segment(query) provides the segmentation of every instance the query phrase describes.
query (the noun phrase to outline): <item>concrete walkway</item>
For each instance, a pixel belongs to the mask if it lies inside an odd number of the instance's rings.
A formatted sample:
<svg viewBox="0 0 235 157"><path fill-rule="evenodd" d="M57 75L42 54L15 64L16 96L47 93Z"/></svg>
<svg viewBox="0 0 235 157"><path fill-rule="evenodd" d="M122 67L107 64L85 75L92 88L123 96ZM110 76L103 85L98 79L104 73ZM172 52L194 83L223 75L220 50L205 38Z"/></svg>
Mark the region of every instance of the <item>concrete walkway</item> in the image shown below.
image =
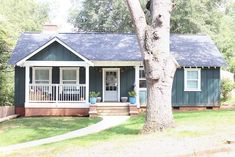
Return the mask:
<svg viewBox="0 0 235 157"><path fill-rule="evenodd" d="M0 118L0 123L11 119L17 118L19 115L15 114L13 115L12 115L2 118Z"/></svg>
<svg viewBox="0 0 235 157"><path fill-rule="evenodd" d="M107 129L118 125L126 121L129 117L130 116L104 116L102 121L99 122L93 125L77 130L71 132L56 136L42 139L28 142L22 143L17 144L4 147L0 147L0 154L3 153L10 153L10 152L24 148L27 148L41 145L45 144L52 143L65 140L83 136L90 134L96 133Z"/></svg>

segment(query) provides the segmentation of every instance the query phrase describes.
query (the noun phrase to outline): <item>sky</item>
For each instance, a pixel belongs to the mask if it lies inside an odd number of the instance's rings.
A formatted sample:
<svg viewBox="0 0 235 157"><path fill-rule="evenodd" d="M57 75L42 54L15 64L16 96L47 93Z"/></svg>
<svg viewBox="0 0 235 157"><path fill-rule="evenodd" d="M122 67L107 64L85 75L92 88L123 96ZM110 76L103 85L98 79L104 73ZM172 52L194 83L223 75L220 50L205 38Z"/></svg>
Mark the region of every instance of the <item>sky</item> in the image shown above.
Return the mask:
<svg viewBox="0 0 235 157"><path fill-rule="evenodd" d="M70 12L71 6L72 8L72 3L75 1L79 2L78 8L79 6L80 8L83 0L36 0L39 2L45 2L49 3L50 7L49 17L50 19L50 23L58 25L60 33L61 32L71 32L73 30L73 26L67 22L68 17Z"/></svg>

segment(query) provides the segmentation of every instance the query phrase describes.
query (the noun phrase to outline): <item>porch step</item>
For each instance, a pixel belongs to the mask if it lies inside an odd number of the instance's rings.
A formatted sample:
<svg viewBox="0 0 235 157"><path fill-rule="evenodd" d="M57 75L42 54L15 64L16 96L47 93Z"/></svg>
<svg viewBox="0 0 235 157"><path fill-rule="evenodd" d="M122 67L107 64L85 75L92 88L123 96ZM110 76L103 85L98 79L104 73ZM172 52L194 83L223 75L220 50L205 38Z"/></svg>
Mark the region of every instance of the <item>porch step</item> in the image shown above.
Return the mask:
<svg viewBox="0 0 235 157"><path fill-rule="evenodd" d="M129 113L98 113L99 116L129 116Z"/></svg>
<svg viewBox="0 0 235 157"><path fill-rule="evenodd" d="M97 108L98 115L103 116L125 116L129 115L129 107L127 105L123 105L119 104L118 106L116 105L112 105L107 104L103 105L98 105Z"/></svg>

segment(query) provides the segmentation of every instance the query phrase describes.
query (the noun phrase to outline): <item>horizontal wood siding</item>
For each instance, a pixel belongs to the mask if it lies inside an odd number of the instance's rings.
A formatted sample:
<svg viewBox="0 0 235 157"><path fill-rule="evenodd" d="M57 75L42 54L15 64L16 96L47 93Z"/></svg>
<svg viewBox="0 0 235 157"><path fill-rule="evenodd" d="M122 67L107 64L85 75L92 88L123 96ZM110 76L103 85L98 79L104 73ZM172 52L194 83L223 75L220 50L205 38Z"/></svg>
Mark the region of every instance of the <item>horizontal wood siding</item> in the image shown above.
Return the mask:
<svg viewBox="0 0 235 157"><path fill-rule="evenodd" d="M60 67L52 67L52 83L55 84L59 84L60 82ZM85 84L85 68L83 67L79 67L79 83L81 84ZM30 83L32 83L32 68L30 68Z"/></svg>
<svg viewBox="0 0 235 157"><path fill-rule="evenodd" d="M52 83L55 84L59 84L60 82L60 71L59 67L52 67Z"/></svg>
<svg viewBox="0 0 235 157"><path fill-rule="evenodd" d="M82 59L77 56L63 46L57 42L55 42L53 43L47 47L30 58L27 60L40 61L82 61Z"/></svg>
<svg viewBox="0 0 235 157"><path fill-rule="evenodd" d="M23 67L17 67L16 65L15 70L15 85L14 102L15 106L19 107L23 107L25 102L25 68Z"/></svg>
<svg viewBox="0 0 235 157"><path fill-rule="evenodd" d="M79 83L81 84L85 84L85 68L84 67L80 67L79 72Z"/></svg>
<svg viewBox="0 0 235 157"><path fill-rule="evenodd" d="M189 91L184 91L184 70L182 69L178 69L175 75L173 84L172 95L172 102L173 106L215 106L220 104L219 99L220 101L220 69L218 68L213 68L207 69L209 68L203 68L201 71L201 91L193 91L187 92Z"/></svg>
<svg viewBox="0 0 235 157"><path fill-rule="evenodd" d="M120 96L123 97L128 97L128 91L133 90L135 78L135 71L133 67L117 67L120 68ZM102 73L102 69L103 67L90 67L90 91L99 91L101 95L100 96L102 97L103 84L102 79L103 74ZM118 68L116 67L104 67L106 68Z"/></svg>
<svg viewBox="0 0 235 157"><path fill-rule="evenodd" d="M184 91L184 69L178 69L174 77L173 87L172 92L172 102L173 106L215 106L220 104L220 68L213 68L209 69L204 67L201 71L201 91L197 92L188 92ZM134 86L135 78L135 71L133 67L120 67L120 97L128 97L128 91L133 90ZM15 106L23 106L25 101L25 68L21 67L15 67ZM90 78L89 82L90 86L90 91L99 91L102 98L102 67L90 67ZM53 67L52 72L52 83L59 83L59 67ZM80 77L79 75L80 84L85 84L85 68L80 66ZM109 68L115 68L114 66ZM32 75L30 79L32 81ZM32 72L32 70L29 71ZM107 68L109 67L104 67Z"/></svg>
<svg viewBox="0 0 235 157"><path fill-rule="evenodd" d="M25 100L25 69L24 67L20 67L16 66L15 69L15 89L14 94L15 92L14 100L14 104L19 107L24 106ZM60 82L60 68L58 67L52 67L52 83L55 84L59 84ZM79 80L80 84L85 84L85 69L84 67L80 67L79 74ZM32 68L30 68L30 83L32 83Z"/></svg>
<svg viewBox="0 0 235 157"><path fill-rule="evenodd" d="M89 81L89 90L92 91L100 92L100 97L102 97L102 68L100 67L90 67L89 78L90 78ZM85 76L85 71L84 74Z"/></svg>
<svg viewBox="0 0 235 157"><path fill-rule="evenodd" d="M123 97L128 97L128 92L134 89L135 77L135 69L132 67L122 67L120 70L120 96Z"/></svg>

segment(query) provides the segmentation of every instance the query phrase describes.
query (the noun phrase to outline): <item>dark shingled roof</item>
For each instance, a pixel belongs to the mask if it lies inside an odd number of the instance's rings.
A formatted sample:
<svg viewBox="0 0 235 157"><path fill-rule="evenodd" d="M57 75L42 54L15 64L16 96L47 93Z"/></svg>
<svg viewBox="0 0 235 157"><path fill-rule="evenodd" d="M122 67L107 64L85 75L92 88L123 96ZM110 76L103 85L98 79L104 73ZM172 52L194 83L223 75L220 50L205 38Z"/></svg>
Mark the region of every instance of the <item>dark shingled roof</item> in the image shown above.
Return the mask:
<svg viewBox="0 0 235 157"><path fill-rule="evenodd" d="M102 61L141 61L142 59L137 41L136 36L132 34L119 34L97 33L62 33L56 34L30 33L23 33L20 37L9 61L10 64L15 64L42 46L55 37L59 39L75 51L89 60ZM178 62L181 66L190 67L209 67L220 67L226 65L226 64L221 54L214 43L208 36L204 35L171 35L171 39L170 48L172 53L175 57Z"/></svg>

